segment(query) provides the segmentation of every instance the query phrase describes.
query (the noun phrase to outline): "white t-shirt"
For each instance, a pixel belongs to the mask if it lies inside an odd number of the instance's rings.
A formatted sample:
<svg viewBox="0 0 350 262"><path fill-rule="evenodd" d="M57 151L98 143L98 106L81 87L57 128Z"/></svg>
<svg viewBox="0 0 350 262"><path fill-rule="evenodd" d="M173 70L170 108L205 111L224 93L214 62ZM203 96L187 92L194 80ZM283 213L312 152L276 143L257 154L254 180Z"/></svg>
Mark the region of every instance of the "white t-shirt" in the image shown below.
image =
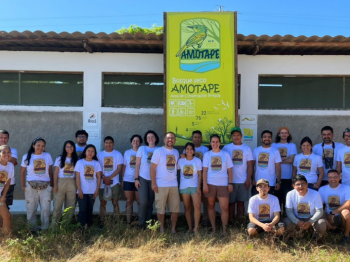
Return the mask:
<svg viewBox="0 0 350 262"><path fill-rule="evenodd" d="M278 198L276 196L268 194L268 196L266 199L262 199L259 195L252 196L249 201L248 208L248 214L252 214L256 215L254 217L261 222L272 221L274 217L274 213L276 212L280 212L280 206Z"/></svg>
<svg viewBox="0 0 350 262"><path fill-rule="evenodd" d="M27 168L27 175L26 180L29 181L50 181L49 170L53 163L53 161L50 154L44 151L41 155L37 155L33 154L32 153L29 165L28 166L26 162L25 164L25 159L27 158L27 154L23 155L21 166Z"/></svg>
<svg viewBox="0 0 350 262"><path fill-rule="evenodd" d="M322 200L320 195L317 191L310 189L308 189L308 191L305 196L300 196L298 192L295 189L287 193L286 202L286 208L294 209L293 210L294 214L297 218L304 218L308 219L312 217L317 209L322 209L323 205Z"/></svg>
<svg viewBox="0 0 350 262"><path fill-rule="evenodd" d="M59 168L58 178L75 178L74 167L74 166L71 162L71 158L66 157L65 162L65 164L63 168L60 167L61 163L61 156L58 156L55 161L54 166Z"/></svg>
<svg viewBox="0 0 350 262"><path fill-rule="evenodd" d="M151 161L152 163L157 164L156 171L156 182L158 187L178 187L177 174L177 170L176 165L179 158L179 154L177 150L173 149L169 150L164 147L160 147L154 151Z"/></svg>
<svg viewBox="0 0 350 262"><path fill-rule="evenodd" d="M12 163L8 162L6 166L4 166L0 164L0 196L5 186L6 182L10 179L14 179L14 166Z"/></svg>
<svg viewBox="0 0 350 262"><path fill-rule="evenodd" d="M228 169L233 167L232 161L229 154L225 151L221 150L221 151L216 153L211 150L211 151L208 152L204 154L203 163L203 167L204 167L208 168L207 179L207 183L212 185L219 186L227 186L229 182L228 179L228 175L227 171Z"/></svg>
<svg viewBox="0 0 350 262"><path fill-rule="evenodd" d="M77 145L79 144L75 144L76 146L76 151L79 158L80 158L80 157L86 146L81 147L79 146Z"/></svg>
<svg viewBox="0 0 350 262"><path fill-rule="evenodd" d="M10 148L11 150L11 156L17 160L18 160L18 153L16 149L14 148ZM11 180L11 181L10 185L14 185L16 184L15 177L15 175Z"/></svg>
<svg viewBox="0 0 350 262"><path fill-rule="evenodd" d="M326 209L328 215L330 211L334 210L343 205L346 201L350 200L350 187L346 185L341 184L336 188L331 188L329 185L323 186L318 191L321 196L323 204L326 204Z"/></svg>
<svg viewBox="0 0 350 262"><path fill-rule="evenodd" d="M278 150L280 154L281 158L284 157L289 157L292 155L296 155L297 153L297 149L295 144L293 143L283 143L285 144L279 143L273 143L271 146ZM292 177L292 164L281 164L281 179L291 179Z"/></svg>
<svg viewBox="0 0 350 262"><path fill-rule="evenodd" d="M261 179L267 179L269 182L270 186L275 186L276 180L276 171L275 164L282 162L280 154L278 150L272 147L266 148L262 148L264 147L260 146L256 148L255 148L253 152L253 157L255 161L255 181L257 181Z"/></svg>
<svg viewBox="0 0 350 262"><path fill-rule="evenodd" d="M311 155L306 156L301 153L297 155L296 155L294 159L293 166L297 167L297 174L300 174L305 176L309 184L310 183L317 183L318 179L317 172L317 168L322 167L323 167L322 159L321 156L311 153Z"/></svg>
<svg viewBox="0 0 350 262"><path fill-rule="evenodd" d="M83 194L94 194L97 188L97 178L96 173L102 171L101 166L99 162L95 160L89 161L84 160L86 159L82 159L77 162L77 163L74 170L75 172L79 172L80 178L80 184ZM77 192L78 194L78 189Z"/></svg>
<svg viewBox="0 0 350 262"><path fill-rule="evenodd" d="M208 147L202 145L199 147L195 147L195 157L199 158L202 162L203 161L203 157L205 153L209 151ZM185 148L183 151L184 155L185 153Z"/></svg>
<svg viewBox="0 0 350 262"><path fill-rule="evenodd" d="M102 169L102 172L105 177L109 177L110 176L117 170L118 166L118 165L122 165L124 161L122 155L119 151L115 150L114 150L111 152L102 151L97 154L97 155L100 165ZM111 185L109 186L113 187L118 184L119 184L119 173L118 175L114 177L111 181ZM102 178L101 181L100 188L104 188L105 184Z"/></svg>
<svg viewBox="0 0 350 262"><path fill-rule="evenodd" d="M328 181L327 180L327 174L330 169L336 169L336 164L338 153L339 150L344 147L344 144L338 143L339 142L334 142L334 151L332 144L326 145L326 143L322 149L322 143L317 144L313 147L313 151L312 152L316 154L321 156L323 161L324 175L323 181L324 180ZM326 169L325 160L323 159L328 158L332 158L333 156L333 168L330 168Z"/></svg>
<svg viewBox="0 0 350 262"><path fill-rule="evenodd" d="M350 186L350 147L345 146L338 151L336 162L341 162L342 168L342 184L344 184ZM326 177L326 174L325 175Z"/></svg>
<svg viewBox="0 0 350 262"><path fill-rule="evenodd" d="M152 148L148 146L141 146L138 150L136 156L137 157L141 158L141 163L139 172L139 176L147 180L151 180L150 173L150 165L152 157L154 152L158 147L154 147Z"/></svg>
<svg viewBox="0 0 350 262"><path fill-rule="evenodd" d="M137 151L132 151L134 150L130 149L124 152L124 163L122 163L126 166L124 176L123 181L131 182L135 182L135 173L136 159L136 155Z"/></svg>
<svg viewBox="0 0 350 262"><path fill-rule="evenodd" d="M254 160L253 157L250 147L244 144L240 145L235 145L233 143L223 146L223 150L227 152L232 160L233 166L232 168L233 172L233 179L232 183L237 183L241 184L246 182L247 176L247 170L248 168L247 161L251 161Z"/></svg>
<svg viewBox="0 0 350 262"><path fill-rule="evenodd" d="M179 159L177 167L180 171L180 190L190 187L198 187L198 179L199 181L198 171L202 171L202 164L200 159L196 157L195 156L192 160L188 160L185 158L181 158Z"/></svg>

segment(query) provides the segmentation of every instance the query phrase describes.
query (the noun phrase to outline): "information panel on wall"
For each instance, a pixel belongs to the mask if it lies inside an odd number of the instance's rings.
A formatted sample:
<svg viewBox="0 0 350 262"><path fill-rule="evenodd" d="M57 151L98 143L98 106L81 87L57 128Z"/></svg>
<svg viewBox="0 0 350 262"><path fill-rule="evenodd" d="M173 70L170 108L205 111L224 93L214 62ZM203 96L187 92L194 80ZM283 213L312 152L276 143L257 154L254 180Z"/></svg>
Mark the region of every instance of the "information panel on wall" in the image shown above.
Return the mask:
<svg viewBox="0 0 350 262"><path fill-rule="evenodd" d="M197 130L202 131L204 144L208 144L210 134L220 134L222 144L230 143L230 131L235 126L237 109L235 101L236 83L236 62L235 39L236 27L235 12L204 12L202 13L165 13L165 45L166 103L165 107L166 117L166 131L171 131L176 134L177 146L183 145L191 140L192 131Z"/></svg>

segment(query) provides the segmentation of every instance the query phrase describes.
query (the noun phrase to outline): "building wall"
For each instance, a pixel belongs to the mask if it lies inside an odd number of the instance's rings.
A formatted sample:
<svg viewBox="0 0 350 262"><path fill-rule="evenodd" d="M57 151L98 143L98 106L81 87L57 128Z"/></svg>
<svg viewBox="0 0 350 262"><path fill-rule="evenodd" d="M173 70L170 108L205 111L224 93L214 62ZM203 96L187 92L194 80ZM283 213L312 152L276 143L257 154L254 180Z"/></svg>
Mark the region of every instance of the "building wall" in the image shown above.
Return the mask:
<svg viewBox="0 0 350 262"><path fill-rule="evenodd" d="M36 136L41 135L47 140L47 150L55 158L59 153L63 143L66 139L74 139L74 134L77 129L86 129L90 134L88 143L93 143L99 151L103 149L103 137L107 135L114 136L116 143L116 149L123 152L130 147L129 139L132 134L137 133L142 135L149 129L154 129L161 137L163 130L163 110L146 108L111 108L101 107L102 85L102 73L163 73L163 54L92 53L26 52L0 51L0 71L69 72L82 72L84 76L84 107L9 106L0 105L0 129L7 129L10 133L10 146L18 148L20 160L28 149L29 144ZM258 122L256 138L263 129L271 129L275 134L280 126L285 125L289 127L297 145L304 135L309 135L314 142L320 142L320 129L327 124L334 126L336 135L335 140L341 142L341 133L347 125L349 112L345 110L258 110L258 75L350 75L349 61L350 57L346 56L258 56L238 55L238 72L241 76L241 107L238 115L257 115ZM97 126L89 126L87 120L90 112L97 112ZM14 199L23 199L23 194L18 190L19 186L18 180ZM17 179L19 171L17 167L16 174Z"/></svg>

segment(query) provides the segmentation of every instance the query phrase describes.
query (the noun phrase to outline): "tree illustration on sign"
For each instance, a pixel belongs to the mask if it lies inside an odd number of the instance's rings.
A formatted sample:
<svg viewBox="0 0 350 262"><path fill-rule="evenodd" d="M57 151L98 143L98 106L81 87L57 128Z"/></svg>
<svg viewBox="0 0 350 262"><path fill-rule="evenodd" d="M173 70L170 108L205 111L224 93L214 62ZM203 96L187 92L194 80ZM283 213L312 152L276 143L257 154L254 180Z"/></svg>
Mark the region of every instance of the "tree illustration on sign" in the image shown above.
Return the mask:
<svg viewBox="0 0 350 262"><path fill-rule="evenodd" d="M220 135L222 144L226 144L226 139L230 136L229 132L233 123L233 120L229 120L226 116L224 119L221 119L217 120L216 125L216 126L211 128L204 131L205 136L209 141L211 135L216 134Z"/></svg>

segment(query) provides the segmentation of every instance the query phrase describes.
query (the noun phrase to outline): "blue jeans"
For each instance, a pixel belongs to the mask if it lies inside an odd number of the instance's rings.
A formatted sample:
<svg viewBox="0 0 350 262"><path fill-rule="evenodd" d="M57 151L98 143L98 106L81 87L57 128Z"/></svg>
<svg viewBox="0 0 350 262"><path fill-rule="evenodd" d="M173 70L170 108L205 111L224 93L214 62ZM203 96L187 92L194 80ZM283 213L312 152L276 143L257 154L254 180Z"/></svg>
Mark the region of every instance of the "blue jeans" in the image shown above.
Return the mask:
<svg viewBox="0 0 350 262"><path fill-rule="evenodd" d="M143 178L139 176L139 181L141 185L138 192L139 192L140 204L139 210L138 225L141 226L145 226L146 222L147 221L151 220L152 215L153 211L153 205L155 197L155 193L152 189L151 181Z"/></svg>
<svg viewBox="0 0 350 262"><path fill-rule="evenodd" d="M95 195L91 194L83 194L83 199L79 198L77 193L78 206L79 205L78 221L81 225L83 228L85 225L90 226L92 225L92 222L93 208L95 200L93 197Z"/></svg>

